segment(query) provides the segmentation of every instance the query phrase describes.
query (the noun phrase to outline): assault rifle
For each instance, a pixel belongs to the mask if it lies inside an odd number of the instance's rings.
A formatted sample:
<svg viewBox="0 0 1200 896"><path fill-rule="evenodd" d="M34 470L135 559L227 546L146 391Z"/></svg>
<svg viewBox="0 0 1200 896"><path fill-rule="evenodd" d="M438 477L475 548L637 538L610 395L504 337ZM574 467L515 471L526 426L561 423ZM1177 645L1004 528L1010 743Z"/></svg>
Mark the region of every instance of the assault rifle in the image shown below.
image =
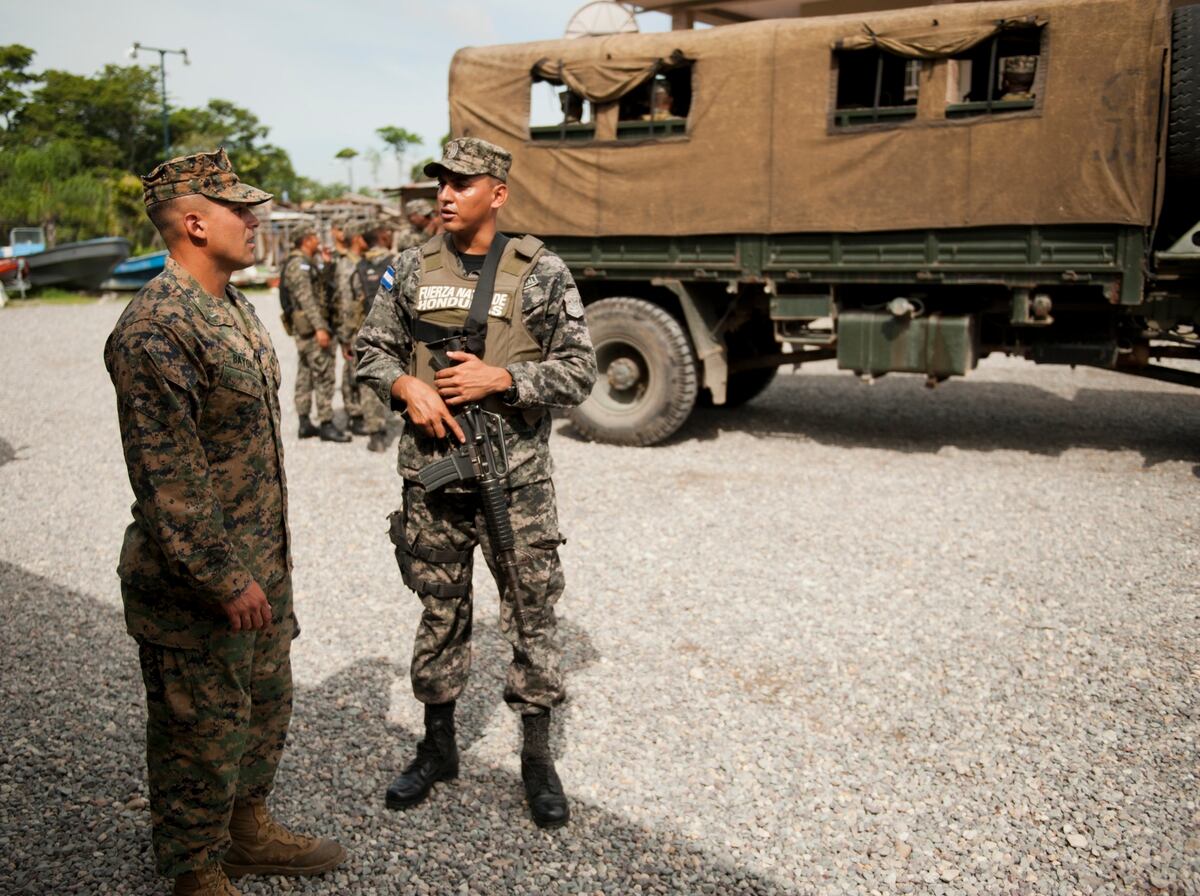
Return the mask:
<svg viewBox="0 0 1200 896"><path fill-rule="evenodd" d="M476 481L487 531L496 564L501 572L504 590L512 596L518 632L525 632L525 613L521 595L514 535L507 500L508 459L505 444L506 427L501 415L486 411L477 403L465 404L455 415L465 437L465 442L445 457L431 463L417 473L416 480L429 492L455 482ZM432 364L435 370L445 369L455 364L446 355L446 351L466 351L465 337L457 335L426 343L433 355Z"/></svg>

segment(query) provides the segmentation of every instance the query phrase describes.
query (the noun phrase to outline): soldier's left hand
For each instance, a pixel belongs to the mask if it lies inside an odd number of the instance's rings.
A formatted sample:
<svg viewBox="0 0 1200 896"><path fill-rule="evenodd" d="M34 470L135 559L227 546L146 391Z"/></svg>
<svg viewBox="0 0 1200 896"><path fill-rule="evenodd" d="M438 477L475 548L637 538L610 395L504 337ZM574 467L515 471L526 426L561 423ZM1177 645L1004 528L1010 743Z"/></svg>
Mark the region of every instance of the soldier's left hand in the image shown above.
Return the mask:
<svg viewBox="0 0 1200 896"><path fill-rule="evenodd" d="M446 357L458 362L455 366L443 369L435 374L435 388L448 406L455 406L478 401L490 395L505 392L511 383L511 377L506 369L490 366L473 354L467 352L449 351Z"/></svg>

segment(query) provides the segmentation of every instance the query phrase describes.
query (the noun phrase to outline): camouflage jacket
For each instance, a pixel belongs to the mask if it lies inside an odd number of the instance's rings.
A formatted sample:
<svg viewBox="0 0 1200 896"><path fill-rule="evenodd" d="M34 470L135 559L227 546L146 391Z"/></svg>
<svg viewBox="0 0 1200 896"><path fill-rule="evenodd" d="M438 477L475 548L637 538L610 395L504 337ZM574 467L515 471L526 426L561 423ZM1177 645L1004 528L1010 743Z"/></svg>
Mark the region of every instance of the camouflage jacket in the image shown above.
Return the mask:
<svg viewBox="0 0 1200 896"><path fill-rule="evenodd" d="M225 620L219 605L235 598L254 580L266 591L278 616L290 615L290 542L278 396L281 369L267 332L248 301L232 286L221 299L208 295L183 267L169 257L164 272L152 280L125 309L105 345L104 360L116 391L119 426L127 469L134 496L133 521L126 531L118 569L124 588L128 632L166 646L197 647Z"/></svg>
<svg viewBox="0 0 1200 896"><path fill-rule="evenodd" d="M333 334L334 328L330 321L329 308L324 293L324 288L317 263L297 249L292 249L284 261L283 272L293 305L297 312L303 312L309 324L314 331L323 329ZM297 335L305 335L305 327L297 327Z"/></svg>
<svg viewBox="0 0 1200 896"><path fill-rule="evenodd" d="M410 248L419 246L425 243L429 237L427 234L419 230L410 224L405 228L397 233L395 240L395 247L398 252Z"/></svg>
<svg viewBox="0 0 1200 896"><path fill-rule="evenodd" d="M543 360L513 363L507 366L518 394L513 409L574 407L586 399L596 378L596 359L579 294L566 264L553 253L543 252L523 286L522 311L525 327L542 348ZM414 347L408 322L420 277L421 252L412 248L401 255L390 292L380 289L354 346L358 358L357 377L394 408L403 409L390 395L391 384L401 375L409 372ZM513 487L550 478L553 469L548 444L552 422L547 412L530 426L518 415L508 416L509 483ZM409 480L428 463L443 456L455 446L448 441L428 437L414 427L406 425L399 442L398 471Z"/></svg>
<svg viewBox="0 0 1200 896"><path fill-rule="evenodd" d="M361 257L351 252L340 253L337 258L334 279L334 303L337 309L337 341L343 345L349 345L362 322L364 315L365 303L361 296L361 287L358 282L357 265Z"/></svg>

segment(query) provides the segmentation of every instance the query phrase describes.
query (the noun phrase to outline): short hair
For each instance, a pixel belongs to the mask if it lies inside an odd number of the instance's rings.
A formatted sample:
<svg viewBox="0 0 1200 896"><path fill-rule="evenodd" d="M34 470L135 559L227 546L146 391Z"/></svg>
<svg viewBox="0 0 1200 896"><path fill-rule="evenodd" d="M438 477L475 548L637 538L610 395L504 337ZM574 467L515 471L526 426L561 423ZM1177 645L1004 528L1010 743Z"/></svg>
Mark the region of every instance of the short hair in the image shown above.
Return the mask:
<svg viewBox="0 0 1200 896"><path fill-rule="evenodd" d="M293 236L292 243L293 248L299 248L304 241L311 236L316 236L316 232L310 228L304 228Z"/></svg>
<svg viewBox="0 0 1200 896"><path fill-rule="evenodd" d="M177 216L175 213L179 206L179 202L184 197L174 197L150 205L147 209L147 214L151 222L164 240L168 241L169 232L175 229Z"/></svg>

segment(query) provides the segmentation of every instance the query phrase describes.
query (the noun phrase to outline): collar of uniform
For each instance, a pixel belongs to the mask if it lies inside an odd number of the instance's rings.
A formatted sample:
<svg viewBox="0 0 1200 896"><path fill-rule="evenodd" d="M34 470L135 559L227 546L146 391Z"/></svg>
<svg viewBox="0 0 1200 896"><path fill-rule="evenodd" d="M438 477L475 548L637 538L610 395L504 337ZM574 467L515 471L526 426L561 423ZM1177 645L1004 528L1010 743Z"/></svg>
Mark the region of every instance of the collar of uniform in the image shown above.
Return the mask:
<svg viewBox="0 0 1200 896"><path fill-rule="evenodd" d="M184 292L210 325L219 326L237 327L230 304L235 301L232 287L227 287L227 294L220 299L210 295L188 271L173 258L168 256L164 270L175 278Z"/></svg>

